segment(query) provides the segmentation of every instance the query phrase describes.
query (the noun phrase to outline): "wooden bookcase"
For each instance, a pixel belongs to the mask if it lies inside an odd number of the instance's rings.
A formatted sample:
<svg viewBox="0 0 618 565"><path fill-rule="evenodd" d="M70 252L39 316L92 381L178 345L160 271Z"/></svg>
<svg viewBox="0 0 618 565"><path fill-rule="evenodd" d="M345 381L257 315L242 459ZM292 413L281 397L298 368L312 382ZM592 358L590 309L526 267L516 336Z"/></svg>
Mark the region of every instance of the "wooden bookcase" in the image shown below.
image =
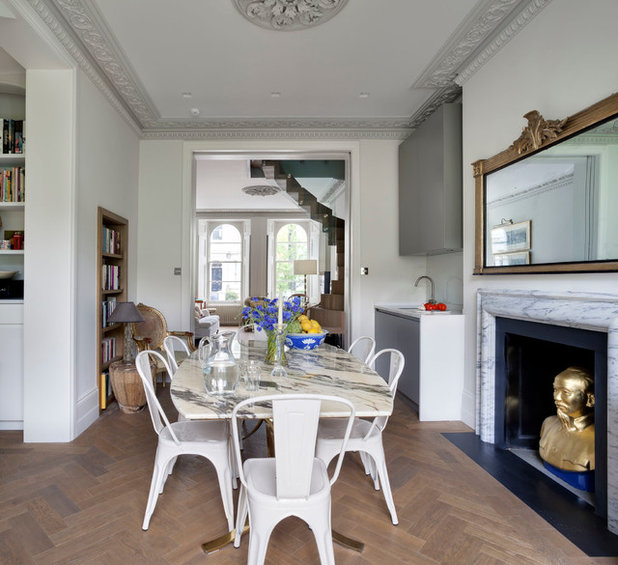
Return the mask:
<svg viewBox="0 0 618 565"><path fill-rule="evenodd" d="M124 333L123 324L110 324L107 320L111 301L122 302L127 301L127 264L128 222L125 218L99 207L98 212L97 275L97 372L96 376L99 390L99 404L101 412L114 400L109 383L109 364L123 357Z"/></svg>

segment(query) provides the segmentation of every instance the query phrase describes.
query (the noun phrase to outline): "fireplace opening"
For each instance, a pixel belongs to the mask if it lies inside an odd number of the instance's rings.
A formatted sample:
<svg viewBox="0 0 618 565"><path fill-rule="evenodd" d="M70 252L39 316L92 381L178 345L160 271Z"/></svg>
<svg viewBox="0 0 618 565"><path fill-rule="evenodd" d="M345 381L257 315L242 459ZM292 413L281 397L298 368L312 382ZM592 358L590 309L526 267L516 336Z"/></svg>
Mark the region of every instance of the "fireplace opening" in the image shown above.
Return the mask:
<svg viewBox="0 0 618 565"><path fill-rule="evenodd" d="M497 446L511 451L593 505L596 513L603 517L607 517L607 399L607 334L590 330L496 317L495 414L495 441ZM595 487L593 493L584 493L567 485L543 468L543 463L538 452L541 426L546 418L557 414L553 396L553 383L555 376L570 367L584 367L594 375L595 464L594 479Z"/></svg>

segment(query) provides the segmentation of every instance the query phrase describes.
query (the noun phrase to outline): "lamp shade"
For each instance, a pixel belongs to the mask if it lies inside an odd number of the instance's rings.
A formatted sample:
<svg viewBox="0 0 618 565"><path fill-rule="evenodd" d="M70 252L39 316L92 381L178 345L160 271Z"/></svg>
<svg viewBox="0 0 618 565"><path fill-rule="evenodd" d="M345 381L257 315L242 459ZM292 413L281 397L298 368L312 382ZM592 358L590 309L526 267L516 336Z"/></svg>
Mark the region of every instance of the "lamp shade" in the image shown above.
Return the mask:
<svg viewBox="0 0 618 565"><path fill-rule="evenodd" d="M137 308L133 302L119 302L115 308L109 318L109 321L113 323L126 323L133 322L137 323L145 321L144 320Z"/></svg>
<svg viewBox="0 0 618 565"><path fill-rule="evenodd" d="M307 260L295 260L293 265L295 275L313 275L318 274L318 265L317 260L313 259L309 259Z"/></svg>

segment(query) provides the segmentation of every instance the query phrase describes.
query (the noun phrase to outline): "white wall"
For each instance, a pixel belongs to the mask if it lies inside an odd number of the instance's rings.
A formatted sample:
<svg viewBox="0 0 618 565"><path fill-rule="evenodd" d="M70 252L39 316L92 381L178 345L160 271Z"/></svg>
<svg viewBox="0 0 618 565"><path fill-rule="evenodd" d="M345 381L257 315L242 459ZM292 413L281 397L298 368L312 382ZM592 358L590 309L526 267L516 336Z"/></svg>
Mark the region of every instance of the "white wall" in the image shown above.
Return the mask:
<svg viewBox="0 0 618 565"><path fill-rule="evenodd" d="M416 288L412 285L418 276L426 273L426 258L422 256L399 256L398 183L398 141L362 140L360 144L360 180L358 221L354 227L352 246L357 255L357 264L352 266L353 296L352 312L360 314L351 339L359 335L374 335L374 316L373 307L375 303L402 302L422 303L429 295L424 283ZM368 267L370 273L366 276L360 276L360 267Z"/></svg>
<svg viewBox="0 0 618 565"><path fill-rule="evenodd" d="M476 290L482 287L493 287L566 291L617 292L618 274L583 274L496 276L476 277L472 275L474 263L474 183L470 163L494 155L509 146L519 135L526 124L522 115L535 108L547 119L561 118L575 113L615 92L618 85L618 67L616 63L618 36L615 31L615 23L618 19L618 2L614 0L562 0L550 3L544 10L463 85L464 213L464 308L466 316L466 366L464 388L464 411L466 424L474 425L476 344Z"/></svg>
<svg viewBox="0 0 618 565"><path fill-rule="evenodd" d="M191 223L192 183L191 165L193 151L274 151L287 150L313 152L343 151L351 153L350 189L351 199L350 287L351 338L363 334L373 334L373 303L381 301L422 301L425 295L424 289L413 289L412 284L416 276L424 273L425 258L398 257L397 221L397 148L399 142L387 140L338 141L313 139L304 141L279 140L220 140L193 142L146 140L141 142L140 156L138 253L139 253L137 298L161 309L173 329L189 329L192 303L190 271L193 249L193 235ZM171 268L180 265L184 268L182 277L172 277ZM369 277L360 277L360 265L369 267Z"/></svg>
<svg viewBox="0 0 618 565"><path fill-rule="evenodd" d="M73 71L26 70L26 113L28 122L26 156L27 184L26 189L24 287L24 441L67 441L72 440L75 391L74 338L74 294L75 288L73 251L75 234L74 227L74 140L75 76Z"/></svg>
<svg viewBox="0 0 618 565"><path fill-rule="evenodd" d="M137 280L136 300L156 308L162 312L171 330L190 330L190 319L181 317L182 305L182 280L190 281L188 269L183 269L182 276L173 275L174 267L183 267L183 198L184 174L192 178L191 163L187 171L183 171L183 141L142 141L140 145L138 245Z"/></svg>
<svg viewBox="0 0 618 565"><path fill-rule="evenodd" d="M99 307L96 294L97 284L97 210L99 205L129 220L128 263L128 300L134 300L136 286L137 238L137 202L139 142L138 135L110 104L97 87L82 73L77 72L76 219L76 333L75 337L76 373L76 400L75 436L87 428L98 416L97 357L101 352L97 339L96 315Z"/></svg>

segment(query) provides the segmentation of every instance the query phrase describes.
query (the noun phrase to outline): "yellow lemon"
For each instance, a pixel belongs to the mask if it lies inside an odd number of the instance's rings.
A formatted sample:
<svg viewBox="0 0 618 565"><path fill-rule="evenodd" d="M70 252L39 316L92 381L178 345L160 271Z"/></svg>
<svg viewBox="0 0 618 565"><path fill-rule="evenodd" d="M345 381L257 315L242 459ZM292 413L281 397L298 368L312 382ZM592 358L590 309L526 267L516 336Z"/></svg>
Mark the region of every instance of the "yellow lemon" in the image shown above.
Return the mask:
<svg viewBox="0 0 618 565"><path fill-rule="evenodd" d="M311 322L310 322L313 329L318 329L316 330L321 331L321 327L319 323L315 320L311 320Z"/></svg>
<svg viewBox="0 0 618 565"><path fill-rule="evenodd" d="M301 328L302 328L304 332L308 332L312 327L311 322L308 320L303 320L301 323Z"/></svg>
<svg viewBox="0 0 618 565"><path fill-rule="evenodd" d="M298 317L298 321L301 322L305 320L308 320L308 317L305 315L303 314Z"/></svg>
<svg viewBox="0 0 618 565"><path fill-rule="evenodd" d="M321 333L321 328L318 328L312 327L307 333L311 334L320 333Z"/></svg>

